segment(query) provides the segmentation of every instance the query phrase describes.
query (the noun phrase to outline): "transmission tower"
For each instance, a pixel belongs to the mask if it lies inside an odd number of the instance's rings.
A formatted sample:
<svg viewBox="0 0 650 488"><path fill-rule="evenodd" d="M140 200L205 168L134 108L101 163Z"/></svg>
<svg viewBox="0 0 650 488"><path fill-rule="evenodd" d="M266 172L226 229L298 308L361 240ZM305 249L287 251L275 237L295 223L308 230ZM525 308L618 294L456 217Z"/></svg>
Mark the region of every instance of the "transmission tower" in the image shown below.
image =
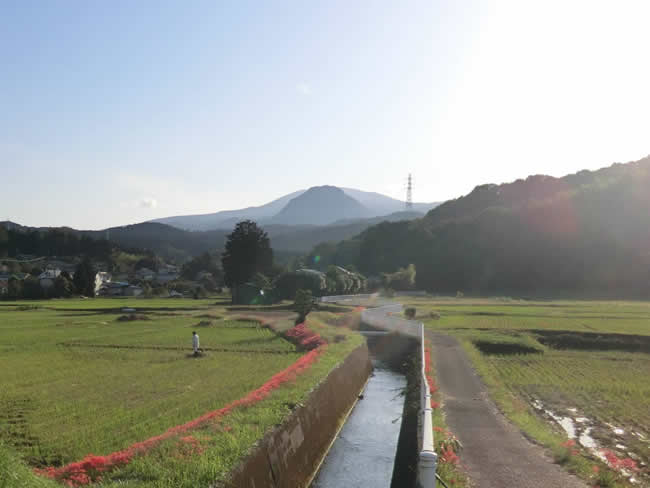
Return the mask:
<svg viewBox="0 0 650 488"><path fill-rule="evenodd" d="M412 209L413 205L412 198L412 177L410 173L409 172L408 179L407 188L406 201L405 206L406 204L406 209L408 210Z"/></svg>

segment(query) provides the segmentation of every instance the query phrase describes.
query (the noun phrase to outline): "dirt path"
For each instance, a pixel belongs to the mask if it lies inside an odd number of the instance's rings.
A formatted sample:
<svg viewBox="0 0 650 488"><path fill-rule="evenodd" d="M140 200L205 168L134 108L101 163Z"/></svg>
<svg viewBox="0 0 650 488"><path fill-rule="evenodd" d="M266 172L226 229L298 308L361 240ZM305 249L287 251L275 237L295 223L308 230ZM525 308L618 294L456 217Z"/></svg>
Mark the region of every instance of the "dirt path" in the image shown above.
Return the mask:
<svg viewBox="0 0 650 488"><path fill-rule="evenodd" d="M486 388L474 370L469 360L456 339L439 333L428 333L434 347L437 381L444 398L444 408L448 425L464 445L460 458L476 488L587 488L586 484L574 476L567 473L547 456L542 448L531 443L523 437L519 430L508 422L489 399Z"/></svg>

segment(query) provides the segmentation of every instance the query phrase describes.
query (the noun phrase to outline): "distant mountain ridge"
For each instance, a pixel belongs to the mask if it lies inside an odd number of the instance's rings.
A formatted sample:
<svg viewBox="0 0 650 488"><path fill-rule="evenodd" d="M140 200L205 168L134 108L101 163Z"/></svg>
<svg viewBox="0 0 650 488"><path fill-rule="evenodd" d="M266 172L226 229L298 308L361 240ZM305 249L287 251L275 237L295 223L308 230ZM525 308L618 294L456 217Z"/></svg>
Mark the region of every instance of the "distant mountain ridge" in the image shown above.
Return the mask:
<svg viewBox="0 0 650 488"><path fill-rule="evenodd" d="M109 239L124 248L134 248L150 250L165 258L180 262L204 252L222 249L227 236L233 229L219 229L207 231L187 231L166 224L151 222L115 227L97 231L77 230L67 227L52 228L44 227L29 227L7 221L0 222L0 226L26 232L56 230L90 237L94 239ZM262 227L268 233L274 250L283 253L305 253L318 244L324 242L338 242L358 234L370 226L383 221L409 220L424 217L422 212L397 212L386 216L342 222L331 225L298 225L266 224Z"/></svg>
<svg viewBox="0 0 650 488"><path fill-rule="evenodd" d="M415 203L408 211L404 202L377 193L325 185L289 193L264 205L200 215L174 216L131 225L119 226L97 231L77 230L66 227L60 227L55 229L98 239L108 238L122 247L148 249L165 258L181 262L206 251L212 251L223 248L226 237L232 230L237 222L247 219L254 220L268 232L274 250L285 253L305 253L318 244L324 242L337 242L352 237L372 225L385 221L410 220L423 217L425 212L439 204L435 203ZM46 227L26 227L10 222L0 224L26 232L36 231L44 232L51 229Z"/></svg>
<svg viewBox="0 0 650 488"><path fill-rule="evenodd" d="M276 214L284 208L289 201L305 192L305 190L299 190L274 200L266 204L259 206L246 207L245 209L221 211L215 213L167 217L152 220L148 222L166 224L184 230L194 230L203 231L207 230L232 228L238 222L245 219L250 219L254 220L262 218L269 218Z"/></svg>
<svg viewBox="0 0 650 488"><path fill-rule="evenodd" d="M347 221L384 216L407 210L405 202L377 193L348 188L342 188L324 185L296 191L263 205L236 210L229 210L209 214L176 216L155 219L150 222L167 224L180 229L198 231L222 229L230 229L239 221L245 219L254 220L263 225L275 224L296 225L328 225L342 220ZM425 213L439 203L414 203L408 211ZM303 200L299 198L306 194Z"/></svg>

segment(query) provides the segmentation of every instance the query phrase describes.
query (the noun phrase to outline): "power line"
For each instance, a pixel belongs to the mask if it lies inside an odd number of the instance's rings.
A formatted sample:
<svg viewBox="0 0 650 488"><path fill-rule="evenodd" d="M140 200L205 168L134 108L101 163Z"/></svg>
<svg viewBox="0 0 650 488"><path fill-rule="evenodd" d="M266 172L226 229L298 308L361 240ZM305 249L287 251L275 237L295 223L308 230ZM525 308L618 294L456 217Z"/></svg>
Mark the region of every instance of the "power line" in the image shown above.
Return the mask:
<svg viewBox="0 0 650 488"><path fill-rule="evenodd" d="M413 208L412 195L412 176L409 172L408 179L407 188L406 201L405 205L407 210L411 210Z"/></svg>

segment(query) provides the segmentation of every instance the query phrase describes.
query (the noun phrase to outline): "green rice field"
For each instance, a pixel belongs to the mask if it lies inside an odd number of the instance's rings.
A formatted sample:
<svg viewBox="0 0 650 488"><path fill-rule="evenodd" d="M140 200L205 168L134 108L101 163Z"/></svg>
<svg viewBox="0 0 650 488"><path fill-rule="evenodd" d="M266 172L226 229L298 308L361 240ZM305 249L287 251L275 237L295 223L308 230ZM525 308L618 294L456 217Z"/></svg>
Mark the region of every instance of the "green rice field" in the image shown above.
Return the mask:
<svg viewBox="0 0 650 488"><path fill-rule="evenodd" d="M214 300L96 300L58 300L9 304L0 302L0 453L20 458L29 467L57 466L80 460L89 454L106 455L164 432L171 427L187 422L242 398L291 365L306 353L254 319L239 318ZM357 333L327 325L330 313L314 314L313 328L325 338L339 337L309 370L275 391L259 404L236 409L217 426L201 430L201 448L179 467L175 442L167 441L111 475L120 486L129 478L128 486L191 486L223 478L236 462L267 430L282 420L328 372L363 340ZM199 334L204 356L192 357L191 334L194 329ZM132 314L121 312L121 307L134 307L138 311L134 320L126 320ZM277 329L290 328L292 321L283 317ZM102 485L113 483L107 474Z"/></svg>

